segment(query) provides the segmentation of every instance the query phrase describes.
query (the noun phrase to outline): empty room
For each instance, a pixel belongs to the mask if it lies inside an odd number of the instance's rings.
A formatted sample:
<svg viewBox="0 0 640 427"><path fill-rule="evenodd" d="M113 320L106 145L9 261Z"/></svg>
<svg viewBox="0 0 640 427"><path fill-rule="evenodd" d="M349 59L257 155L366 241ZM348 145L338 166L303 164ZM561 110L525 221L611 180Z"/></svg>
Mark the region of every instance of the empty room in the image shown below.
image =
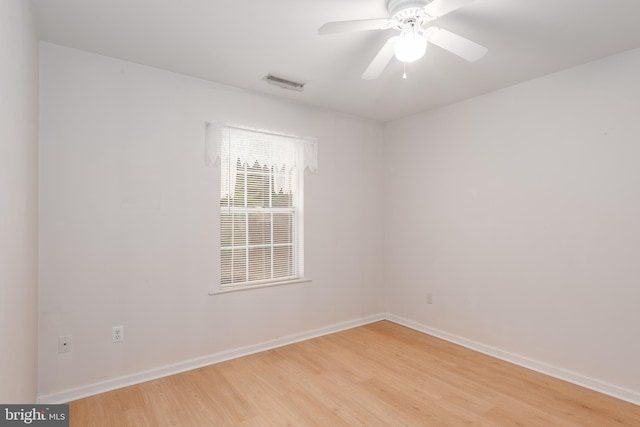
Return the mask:
<svg viewBox="0 0 640 427"><path fill-rule="evenodd" d="M0 425L147 426L640 426L640 2L625 0L228 0L0 0Z"/></svg>

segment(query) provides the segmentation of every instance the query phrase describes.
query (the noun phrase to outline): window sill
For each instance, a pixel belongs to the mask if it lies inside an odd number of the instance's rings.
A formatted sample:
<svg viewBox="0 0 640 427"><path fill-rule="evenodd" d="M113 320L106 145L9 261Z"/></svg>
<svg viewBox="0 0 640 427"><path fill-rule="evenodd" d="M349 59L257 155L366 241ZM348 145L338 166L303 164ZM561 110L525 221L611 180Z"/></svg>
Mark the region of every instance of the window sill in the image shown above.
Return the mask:
<svg viewBox="0 0 640 427"><path fill-rule="evenodd" d="M279 282L275 282L263 284L252 285L248 285L236 287L221 288L221 289L210 291L208 293L210 296L229 293L259 289L265 288L285 285L307 283L309 283L313 280L306 278L297 279Z"/></svg>

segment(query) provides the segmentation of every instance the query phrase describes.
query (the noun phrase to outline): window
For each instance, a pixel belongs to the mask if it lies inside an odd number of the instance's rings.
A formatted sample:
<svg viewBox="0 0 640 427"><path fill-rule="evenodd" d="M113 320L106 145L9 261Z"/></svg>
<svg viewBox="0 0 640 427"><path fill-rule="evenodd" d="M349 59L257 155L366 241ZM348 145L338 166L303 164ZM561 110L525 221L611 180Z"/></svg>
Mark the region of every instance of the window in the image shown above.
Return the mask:
<svg viewBox="0 0 640 427"><path fill-rule="evenodd" d="M315 140L303 139L272 133L221 125L209 124L208 129L208 146L215 145L213 160L219 156L221 173L220 202L220 289L235 288L297 280L303 278L303 181L305 168L317 170L317 146Z"/></svg>

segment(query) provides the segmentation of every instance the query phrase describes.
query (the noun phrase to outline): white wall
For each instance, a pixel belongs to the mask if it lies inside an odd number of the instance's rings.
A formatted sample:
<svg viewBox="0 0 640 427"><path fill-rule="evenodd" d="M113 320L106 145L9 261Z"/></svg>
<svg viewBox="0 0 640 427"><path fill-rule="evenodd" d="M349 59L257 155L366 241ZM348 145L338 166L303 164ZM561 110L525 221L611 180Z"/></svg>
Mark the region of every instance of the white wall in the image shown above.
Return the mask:
<svg viewBox="0 0 640 427"><path fill-rule="evenodd" d="M639 143L640 51L636 50L383 126L361 119L53 45L41 43L39 394L47 394L257 343L386 311L414 322L640 393L640 317L638 313L640 265L637 261L640 238ZM218 277L216 204L218 169L204 166L204 121L218 120L320 138L320 173L306 176L306 266L313 283L213 296L206 295ZM73 353L57 355L57 336L73 334ZM110 343L111 326L125 325L125 343ZM434 293L434 305L426 305L426 292Z"/></svg>
<svg viewBox="0 0 640 427"><path fill-rule="evenodd" d="M418 323L640 393L640 188L640 50L635 50L456 104L388 124L385 134L385 251L388 310L392 313ZM426 292L433 292L434 305L426 305Z"/></svg>
<svg viewBox="0 0 640 427"><path fill-rule="evenodd" d="M39 394L46 394L270 340L381 312L381 236L377 229L382 220L380 195L382 127L377 123L329 111L257 95L245 91L50 44L41 44L40 249ZM204 164L204 125L210 119L319 138L319 174L306 174L305 254L306 272L313 282L212 296L206 294L217 282L218 203L219 169ZM57 355L57 336L73 335L72 353ZM123 324L126 340L120 344L111 344L111 326Z"/></svg>
<svg viewBox="0 0 640 427"><path fill-rule="evenodd" d="M2 0L0 4L0 403L29 403L36 401L37 354L37 217L38 143L38 48L28 0Z"/></svg>

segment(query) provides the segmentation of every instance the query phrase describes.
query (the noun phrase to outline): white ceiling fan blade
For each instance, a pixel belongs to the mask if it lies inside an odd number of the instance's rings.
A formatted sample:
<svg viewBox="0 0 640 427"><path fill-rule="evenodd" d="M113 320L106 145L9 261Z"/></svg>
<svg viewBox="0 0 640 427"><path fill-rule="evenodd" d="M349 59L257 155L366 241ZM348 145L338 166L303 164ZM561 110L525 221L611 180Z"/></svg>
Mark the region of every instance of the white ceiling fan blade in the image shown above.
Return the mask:
<svg viewBox="0 0 640 427"><path fill-rule="evenodd" d="M438 46L468 61L473 62L479 60L486 54L488 50L487 48L450 31L437 27L429 27L427 35L428 42Z"/></svg>
<svg viewBox="0 0 640 427"><path fill-rule="evenodd" d="M394 55L394 48L399 36L394 36L389 39L384 45L370 64L362 76L362 79L369 80L377 79L384 70Z"/></svg>
<svg viewBox="0 0 640 427"><path fill-rule="evenodd" d="M434 0L426 6L424 9L429 15L435 19L445 15L458 9L474 1L475 0Z"/></svg>
<svg viewBox="0 0 640 427"><path fill-rule="evenodd" d="M361 31L386 29L390 24L390 20L386 18L379 19L372 19L362 20L344 21L325 23L318 31L319 35L324 35L344 32Z"/></svg>

